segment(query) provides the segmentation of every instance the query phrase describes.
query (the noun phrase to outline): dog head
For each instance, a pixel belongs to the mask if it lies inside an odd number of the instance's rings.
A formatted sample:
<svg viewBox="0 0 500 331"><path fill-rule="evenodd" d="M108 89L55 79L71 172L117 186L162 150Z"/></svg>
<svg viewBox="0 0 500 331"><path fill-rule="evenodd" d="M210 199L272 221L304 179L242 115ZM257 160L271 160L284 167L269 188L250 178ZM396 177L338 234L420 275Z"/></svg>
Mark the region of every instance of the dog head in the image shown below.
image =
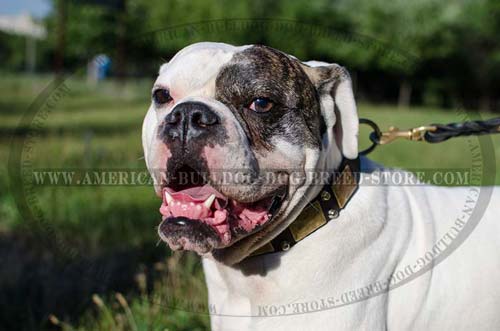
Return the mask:
<svg viewBox="0 0 500 331"><path fill-rule="evenodd" d="M146 164L156 183L155 190L163 201L160 210L164 218L159 228L160 237L173 249L193 250L203 255L209 255L229 265L238 262L269 241L289 225L309 200L317 194L322 187L312 179L316 171L332 171L340 164L342 157L353 158L357 156L358 119L349 75L345 69L337 65L314 61L304 62L277 50L261 45L237 47L220 43L197 43L183 49L161 68L152 90L152 101L144 121L142 138Z"/></svg>

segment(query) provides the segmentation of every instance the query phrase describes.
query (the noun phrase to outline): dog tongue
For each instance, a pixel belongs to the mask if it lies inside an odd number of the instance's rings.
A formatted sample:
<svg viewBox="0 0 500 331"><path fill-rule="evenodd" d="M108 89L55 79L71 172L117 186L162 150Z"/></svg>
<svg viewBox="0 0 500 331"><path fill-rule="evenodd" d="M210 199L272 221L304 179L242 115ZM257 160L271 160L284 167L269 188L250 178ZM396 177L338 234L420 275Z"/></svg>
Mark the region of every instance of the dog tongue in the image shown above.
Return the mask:
<svg viewBox="0 0 500 331"><path fill-rule="evenodd" d="M224 206L220 205L216 207L223 208L227 202L227 197L220 193L211 186L207 184L208 185L194 187L190 188L180 191L175 191L167 187L166 190L172 197L176 201L187 203L191 202L196 203L204 202L206 200L213 194L217 198L215 202L219 204L219 200L224 201Z"/></svg>
<svg viewBox="0 0 500 331"><path fill-rule="evenodd" d="M209 185L201 187L195 187L176 192L169 188L165 188L163 195L163 202L160 208L160 212L163 216L170 217L186 217L192 219L198 219L205 223L213 226L219 234L224 245L229 242L231 237L229 226L226 220L228 216L228 212L224 209L228 201L226 197ZM213 204L216 210L211 209Z"/></svg>
<svg viewBox="0 0 500 331"><path fill-rule="evenodd" d="M223 209L226 207L228 199L208 184L204 186L194 187L177 192L167 187L164 192L163 203L160 209L161 214L165 216L186 217L193 219L201 219L213 225L217 225L224 221L227 216L227 211ZM212 205L216 210L212 212Z"/></svg>

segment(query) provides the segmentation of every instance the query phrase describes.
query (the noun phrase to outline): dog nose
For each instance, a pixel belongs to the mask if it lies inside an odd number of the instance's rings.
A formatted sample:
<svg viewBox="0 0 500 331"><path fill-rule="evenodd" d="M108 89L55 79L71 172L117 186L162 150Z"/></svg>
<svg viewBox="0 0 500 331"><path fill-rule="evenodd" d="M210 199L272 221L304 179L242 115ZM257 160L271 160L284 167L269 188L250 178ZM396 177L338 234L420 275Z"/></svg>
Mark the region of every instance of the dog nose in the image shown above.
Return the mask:
<svg viewBox="0 0 500 331"><path fill-rule="evenodd" d="M208 105L200 102L184 102L174 107L170 113L165 118L165 126L163 134L172 140L179 139L184 142L203 137L205 135L216 129L216 127L220 122L219 117L212 111Z"/></svg>

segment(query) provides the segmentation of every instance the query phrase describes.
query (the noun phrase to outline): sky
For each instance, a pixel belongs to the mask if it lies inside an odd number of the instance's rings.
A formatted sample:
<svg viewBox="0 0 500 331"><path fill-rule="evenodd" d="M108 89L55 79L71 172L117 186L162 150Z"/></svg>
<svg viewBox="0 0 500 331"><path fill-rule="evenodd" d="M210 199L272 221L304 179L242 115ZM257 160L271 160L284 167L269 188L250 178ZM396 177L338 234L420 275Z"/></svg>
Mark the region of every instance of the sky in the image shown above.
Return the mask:
<svg viewBox="0 0 500 331"><path fill-rule="evenodd" d="M24 13L28 13L35 17L39 18L43 17L48 14L51 8L52 4L51 0L0 0L0 15L15 15Z"/></svg>

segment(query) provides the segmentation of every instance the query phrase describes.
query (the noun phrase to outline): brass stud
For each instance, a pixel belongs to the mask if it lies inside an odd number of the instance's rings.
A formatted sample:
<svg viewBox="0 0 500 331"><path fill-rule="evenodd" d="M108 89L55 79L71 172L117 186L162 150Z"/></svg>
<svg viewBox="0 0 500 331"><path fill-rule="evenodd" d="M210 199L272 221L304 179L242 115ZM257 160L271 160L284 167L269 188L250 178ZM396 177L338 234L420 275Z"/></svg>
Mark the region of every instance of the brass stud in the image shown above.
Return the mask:
<svg viewBox="0 0 500 331"><path fill-rule="evenodd" d="M331 194L327 191L322 191L321 195L321 199L324 201L327 201L331 199Z"/></svg>
<svg viewBox="0 0 500 331"><path fill-rule="evenodd" d="M290 248L291 247L289 242L288 241L284 241L282 242L281 243L281 249L284 251L288 251Z"/></svg>
<svg viewBox="0 0 500 331"><path fill-rule="evenodd" d="M339 216L339 214L338 210L332 209L331 208L328 212L328 217L330 220L335 219Z"/></svg>

